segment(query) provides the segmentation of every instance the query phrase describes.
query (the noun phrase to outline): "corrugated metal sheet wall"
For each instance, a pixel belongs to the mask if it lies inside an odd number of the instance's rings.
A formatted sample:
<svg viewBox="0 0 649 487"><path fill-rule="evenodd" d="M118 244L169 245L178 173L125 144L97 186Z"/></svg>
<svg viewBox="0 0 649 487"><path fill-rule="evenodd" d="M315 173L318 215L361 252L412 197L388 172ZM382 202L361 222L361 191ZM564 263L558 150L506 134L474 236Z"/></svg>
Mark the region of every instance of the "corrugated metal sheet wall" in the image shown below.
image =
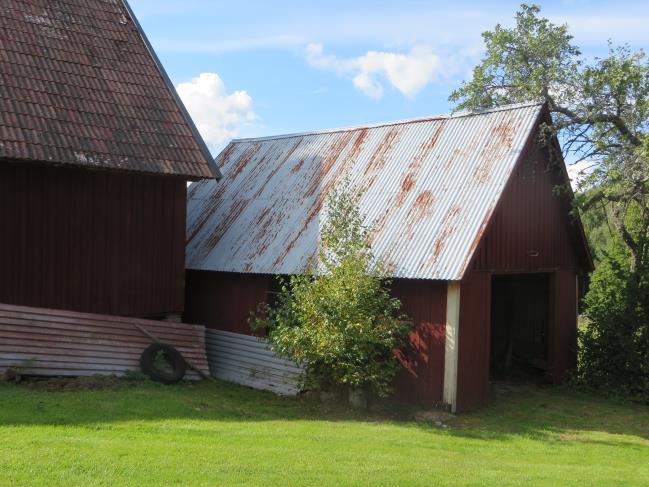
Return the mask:
<svg viewBox="0 0 649 487"><path fill-rule="evenodd" d="M214 329L206 329L207 354L211 375L217 378L230 381L257 389L267 390L284 395L296 395L299 391L299 376L303 371L293 363L278 357L270 350L265 342L256 337Z"/></svg>
<svg viewBox="0 0 649 487"><path fill-rule="evenodd" d="M152 341L134 326L139 325L162 342L175 346L185 357L206 374L208 370L205 349L205 338L204 327L195 325L57 310L0 304L0 374L6 367L26 365L26 360L30 364L23 372L27 374L50 376L70 376L102 374L122 374L127 371L139 370L139 358L142 352ZM197 379L199 375L189 371L187 377Z"/></svg>
<svg viewBox="0 0 649 487"><path fill-rule="evenodd" d="M63 309L132 316L153 316L183 311L183 303L186 182L177 178L18 164L0 162L0 223L2 230L0 241L0 302Z"/></svg>

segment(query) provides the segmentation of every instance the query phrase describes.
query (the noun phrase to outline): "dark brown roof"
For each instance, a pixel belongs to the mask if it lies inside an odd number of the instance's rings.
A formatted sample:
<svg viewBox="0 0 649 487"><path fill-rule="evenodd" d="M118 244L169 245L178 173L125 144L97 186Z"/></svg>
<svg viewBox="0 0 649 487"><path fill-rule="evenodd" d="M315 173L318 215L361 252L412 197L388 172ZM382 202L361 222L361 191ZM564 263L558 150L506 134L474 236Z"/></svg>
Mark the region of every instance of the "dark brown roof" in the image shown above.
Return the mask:
<svg viewBox="0 0 649 487"><path fill-rule="evenodd" d="M37 161L201 178L219 175L210 154L128 6L120 0L2 0L0 7L0 158Z"/></svg>

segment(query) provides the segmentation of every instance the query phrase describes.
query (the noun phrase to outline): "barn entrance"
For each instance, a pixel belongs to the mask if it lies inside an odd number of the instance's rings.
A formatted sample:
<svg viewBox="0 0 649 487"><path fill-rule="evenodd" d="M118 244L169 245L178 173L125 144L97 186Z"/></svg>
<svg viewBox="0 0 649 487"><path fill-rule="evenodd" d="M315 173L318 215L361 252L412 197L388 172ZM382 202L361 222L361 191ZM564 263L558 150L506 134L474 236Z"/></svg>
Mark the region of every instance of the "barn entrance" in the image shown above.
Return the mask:
<svg viewBox="0 0 649 487"><path fill-rule="evenodd" d="M542 381L548 369L548 338L550 302L550 274L517 274L517 275L492 276L491 321L490 360L490 370L492 379L497 380L528 381Z"/></svg>

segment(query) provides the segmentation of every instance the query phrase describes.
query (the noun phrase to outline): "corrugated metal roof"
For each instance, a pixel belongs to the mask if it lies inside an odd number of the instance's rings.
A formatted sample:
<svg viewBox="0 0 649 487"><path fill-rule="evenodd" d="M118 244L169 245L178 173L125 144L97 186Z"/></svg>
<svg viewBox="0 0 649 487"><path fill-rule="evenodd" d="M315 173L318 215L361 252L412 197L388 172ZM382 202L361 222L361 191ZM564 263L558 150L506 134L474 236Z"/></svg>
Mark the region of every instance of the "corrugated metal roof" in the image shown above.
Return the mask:
<svg viewBox="0 0 649 487"><path fill-rule="evenodd" d="M189 269L270 274L287 274L301 272L317 250L319 230L323 224L326 195L347 176L360 195L360 208L369 223L374 222L373 249L389 266L394 277L451 280L461 278L491 213L520 154L539 117L541 104L524 104L473 114L458 114L321 132L232 141L216 159L225 178L219 183L208 180L195 183L189 190L187 264Z"/></svg>

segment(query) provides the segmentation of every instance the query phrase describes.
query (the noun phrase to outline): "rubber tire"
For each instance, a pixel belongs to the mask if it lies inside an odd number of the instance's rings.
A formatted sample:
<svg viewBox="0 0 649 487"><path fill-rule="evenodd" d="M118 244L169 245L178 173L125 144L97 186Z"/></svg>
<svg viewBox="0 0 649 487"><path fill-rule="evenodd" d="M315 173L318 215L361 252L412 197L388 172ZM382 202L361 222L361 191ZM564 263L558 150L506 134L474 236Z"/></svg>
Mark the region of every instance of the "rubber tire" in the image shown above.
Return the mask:
<svg viewBox="0 0 649 487"><path fill-rule="evenodd" d="M146 348L142 353L140 357L140 365L142 372L153 380L159 382L166 384L174 384L180 381L184 378L186 371L186 362L181 353L172 346L161 343L153 343ZM156 357L161 351L173 370L169 372L159 369L155 364Z"/></svg>

